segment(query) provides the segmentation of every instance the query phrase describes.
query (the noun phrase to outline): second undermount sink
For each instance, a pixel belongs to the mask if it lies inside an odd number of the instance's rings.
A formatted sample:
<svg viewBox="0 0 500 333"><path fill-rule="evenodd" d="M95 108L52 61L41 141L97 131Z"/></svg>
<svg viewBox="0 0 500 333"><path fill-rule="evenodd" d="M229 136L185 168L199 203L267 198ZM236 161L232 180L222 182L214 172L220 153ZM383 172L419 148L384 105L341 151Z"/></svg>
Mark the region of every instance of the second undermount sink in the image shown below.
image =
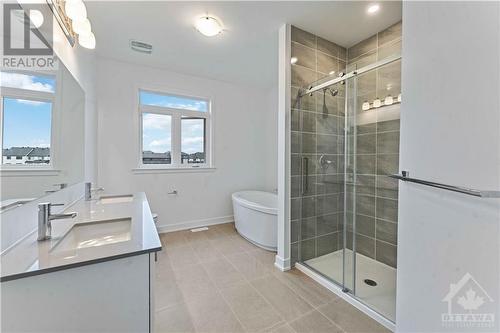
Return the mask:
<svg viewBox="0 0 500 333"><path fill-rule="evenodd" d="M102 204L120 203L124 203L131 202L133 199L133 195L131 194L126 194L122 195L115 195L105 196L101 196L99 200Z"/></svg>
<svg viewBox="0 0 500 333"><path fill-rule="evenodd" d="M103 246L128 241L131 239L131 218L125 218L123 219L107 220L101 221L75 224L59 243L52 249L52 252L62 252L87 248Z"/></svg>

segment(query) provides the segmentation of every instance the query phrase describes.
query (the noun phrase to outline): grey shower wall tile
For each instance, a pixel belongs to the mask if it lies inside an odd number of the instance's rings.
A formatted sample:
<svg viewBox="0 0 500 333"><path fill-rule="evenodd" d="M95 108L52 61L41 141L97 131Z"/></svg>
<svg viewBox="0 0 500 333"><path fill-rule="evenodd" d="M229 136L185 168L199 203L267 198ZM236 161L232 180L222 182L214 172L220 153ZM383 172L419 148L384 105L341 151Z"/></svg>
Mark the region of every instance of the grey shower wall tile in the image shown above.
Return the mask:
<svg viewBox="0 0 500 333"><path fill-rule="evenodd" d="M382 31L378 33L378 46L381 46L391 41L401 38L402 34L402 21L400 21Z"/></svg>
<svg viewBox="0 0 500 333"><path fill-rule="evenodd" d="M342 59L345 59L345 48L327 40L320 37L317 37L317 49L322 52L334 57Z"/></svg>
<svg viewBox="0 0 500 333"><path fill-rule="evenodd" d="M356 180L356 193L366 195L370 195L374 196L375 194L375 176L373 175L357 175Z"/></svg>
<svg viewBox="0 0 500 333"><path fill-rule="evenodd" d="M374 35L362 41L351 47L347 50L348 59L351 60L361 55L377 48L377 35Z"/></svg>
<svg viewBox="0 0 500 333"><path fill-rule="evenodd" d="M301 133L292 131L291 134L291 153L300 153L301 141L302 136Z"/></svg>
<svg viewBox="0 0 500 333"><path fill-rule="evenodd" d="M358 154L372 154L376 153L376 138L375 134L363 134L357 136L357 150L356 150Z"/></svg>
<svg viewBox="0 0 500 333"><path fill-rule="evenodd" d="M301 218L301 205L302 199L300 198L292 198L290 201L290 207L291 205L290 212L290 219L293 220L299 220L297 219Z"/></svg>
<svg viewBox="0 0 500 333"><path fill-rule="evenodd" d="M292 109L291 112L291 130L294 131L300 131L300 111L296 109Z"/></svg>
<svg viewBox="0 0 500 333"><path fill-rule="evenodd" d="M299 240L300 228L300 220L292 220L291 223L291 243L297 242Z"/></svg>
<svg viewBox="0 0 500 333"><path fill-rule="evenodd" d="M301 241L300 242L300 257L301 261L305 261L313 258L316 257L316 238L315 238L307 240Z"/></svg>
<svg viewBox="0 0 500 333"><path fill-rule="evenodd" d="M312 154L303 154L302 157L306 162L307 160L307 173L310 175L314 175L318 173L317 158L317 156ZM304 168L306 165L306 164L304 161L303 164ZM305 174L305 169L304 172Z"/></svg>
<svg viewBox="0 0 500 333"><path fill-rule="evenodd" d="M320 154L333 154L337 153L337 136L333 135L317 134L316 139L317 137L317 153Z"/></svg>
<svg viewBox="0 0 500 333"><path fill-rule="evenodd" d="M331 213L333 214L322 215L317 217L316 222L317 229L316 231L318 236L319 236L332 233L338 231L339 215L338 213Z"/></svg>
<svg viewBox="0 0 500 333"><path fill-rule="evenodd" d="M377 91L377 74L375 71L371 71L360 75L357 80L357 94L360 95L366 95Z"/></svg>
<svg viewBox="0 0 500 333"><path fill-rule="evenodd" d="M373 217L357 214L356 217L356 233L357 233L374 238L375 238L375 218Z"/></svg>
<svg viewBox="0 0 500 333"><path fill-rule="evenodd" d="M300 175L301 173L301 156L298 154L291 154L291 175L293 176Z"/></svg>
<svg viewBox="0 0 500 333"><path fill-rule="evenodd" d="M302 126L301 131L306 132L316 132L316 113L310 112L301 111L301 122Z"/></svg>
<svg viewBox="0 0 500 333"><path fill-rule="evenodd" d="M332 174L326 174L315 177L317 178L316 185L317 194L330 194L341 193L343 190L343 182L342 175Z"/></svg>
<svg viewBox="0 0 500 333"><path fill-rule="evenodd" d="M304 87L313 82L317 80L317 73L314 71L305 67L300 66L296 65L292 65L291 68L291 85L297 87Z"/></svg>
<svg viewBox="0 0 500 333"><path fill-rule="evenodd" d="M306 31L300 29L292 25L291 30L291 40L310 47L315 48L316 48L316 36Z"/></svg>
<svg viewBox="0 0 500 333"><path fill-rule="evenodd" d="M316 136L315 134L307 133L303 133L301 134L302 144L302 152L305 153L309 153L313 154L316 153Z"/></svg>
<svg viewBox="0 0 500 333"><path fill-rule="evenodd" d="M300 176L292 176L290 180L290 187L291 185L290 194L291 198L295 198L300 196L301 195L300 191L301 189L301 185L302 177Z"/></svg>
<svg viewBox="0 0 500 333"><path fill-rule="evenodd" d="M374 154L360 154L356 155L356 169L358 174L365 175L374 175L375 173L375 169L376 155Z"/></svg>
<svg viewBox="0 0 500 333"><path fill-rule="evenodd" d="M399 147L400 131L395 131L393 132L389 132L377 133L377 154L399 154Z"/></svg>
<svg viewBox="0 0 500 333"><path fill-rule="evenodd" d="M356 251L366 256L371 258L375 258L375 239L358 234L356 234Z"/></svg>
<svg viewBox="0 0 500 333"><path fill-rule="evenodd" d="M371 216L375 216L375 197L371 196L361 195L356 195L356 212L363 215Z"/></svg>
<svg viewBox="0 0 500 333"><path fill-rule="evenodd" d="M317 215L326 215L338 212L339 210L339 198L340 194L331 194L329 195L319 195L315 198L317 198L316 209Z"/></svg>
<svg viewBox="0 0 500 333"><path fill-rule="evenodd" d="M389 175L398 173L399 167L399 154L395 153L397 154L377 154L377 174L380 175Z"/></svg>
<svg viewBox="0 0 500 333"><path fill-rule="evenodd" d="M316 132L319 134L336 134L338 133L339 125L339 119L340 118L335 115L326 114L316 114Z"/></svg>
<svg viewBox="0 0 500 333"><path fill-rule="evenodd" d="M311 48L298 43L292 42L291 45L291 56L297 58L295 65L298 65L306 67L312 70L316 70L316 51Z"/></svg>
<svg viewBox="0 0 500 333"><path fill-rule="evenodd" d="M330 75L331 72L338 73L339 69L339 63L337 58L333 57L321 52L317 52L317 71L327 75Z"/></svg>
<svg viewBox="0 0 500 333"><path fill-rule="evenodd" d="M349 60L347 64L347 72L353 71L353 70L362 68L377 61L377 50L373 50L368 52L354 59Z"/></svg>
<svg viewBox="0 0 500 333"><path fill-rule="evenodd" d="M394 131L399 131L400 129L400 119L394 119L394 120L379 122L376 123L376 126L377 132Z"/></svg>
<svg viewBox="0 0 500 333"><path fill-rule="evenodd" d="M376 191L378 197L382 197L397 200L398 198L398 180L390 178L387 176L376 176Z"/></svg>
<svg viewBox="0 0 500 333"><path fill-rule="evenodd" d="M379 48L377 54L377 60L382 60L388 57L401 53L401 49L402 45L401 40L399 40L392 43L391 43Z"/></svg>
<svg viewBox="0 0 500 333"><path fill-rule="evenodd" d="M381 240L392 244L395 245L397 244L397 223L390 222L377 219L376 224L376 236L377 240Z"/></svg>
<svg viewBox="0 0 500 333"><path fill-rule="evenodd" d="M369 124L357 125L357 126L356 130L358 135L361 134L363 134L376 133L377 129L377 123L367 123ZM359 102L358 103L359 105Z"/></svg>
<svg viewBox="0 0 500 333"><path fill-rule="evenodd" d="M396 268L397 266L397 250L396 246L383 242L379 241L378 240L376 245L377 247L376 260L384 263L392 267Z"/></svg>
<svg viewBox="0 0 500 333"><path fill-rule="evenodd" d="M321 256L336 251L338 247L338 233L332 233L332 234L321 236L317 238L317 256Z"/></svg>
<svg viewBox="0 0 500 333"><path fill-rule="evenodd" d="M401 91L401 62L397 61L386 65L376 70L377 78L377 92L380 98L385 98L385 96L389 94L395 98Z"/></svg>
<svg viewBox="0 0 500 333"><path fill-rule="evenodd" d="M376 216L378 219L382 219L394 222L397 222L398 218L398 201L396 200L378 197L377 196L376 203Z"/></svg>
<svg viewBox="0 0 500 333"><path fill-rule="evenodd" d="M304 95L300 98L298 98L299 87L291 87L291 102L292 108L294 108L302 110L312 111L316 111L316 103L315 96Z"/></svg>
<svg viewBox="0 0 500 333"><path fill-rule="evenodd" d="M301 185L302 196L309 196L316 195L316 186L317 188L316 181L316 176L314 175L309 175L311 176L307 176L307 183L304 178L300 181L304 180L304 184Z"/></svg>
<svg viewBox="0 0 500 333"><path fill-rule="evenodd" d="M301 220L300 235L300 239L303 240L312 238L316 237L316 217L311 217L309 218L305 218Z"/></svg>
<svg viewBox="0 0 500 333"><path fill-rule="evenodd" d="M301 216L302 218L306 218L316 216L316 198L314 197L303 197L301 200L301 212L302 212Z"/></svg>

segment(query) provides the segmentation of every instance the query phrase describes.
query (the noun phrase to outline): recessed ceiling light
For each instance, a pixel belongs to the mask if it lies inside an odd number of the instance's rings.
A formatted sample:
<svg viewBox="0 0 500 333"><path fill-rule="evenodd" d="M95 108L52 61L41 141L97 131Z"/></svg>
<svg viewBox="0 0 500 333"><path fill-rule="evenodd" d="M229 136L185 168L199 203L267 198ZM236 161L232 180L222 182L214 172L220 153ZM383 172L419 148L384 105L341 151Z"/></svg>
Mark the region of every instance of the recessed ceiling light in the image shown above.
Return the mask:
<svg viewBox="0 0 500 333"><path fill-rule="evenodd" d="M293 64L297 63L298 59L297 57L292 57L290 61L291 61L291 64Z"/></svg>
<svg viewBox="0 0 500 333"><path fill-rule="evenodd" d="M368 7L367 11L369 14L373 14L377 12L378 10L379 12L380 6L379 4L373 4Z"/></svg>
<svg viewBox="0 0 500 333"><path fill-rule="evenodd" d="M209 16L203 16L198 18L195 24L195 28L202 34L208 37L211 37L217 35L223 31L223 29L222 25L216 18Z"/></svg>

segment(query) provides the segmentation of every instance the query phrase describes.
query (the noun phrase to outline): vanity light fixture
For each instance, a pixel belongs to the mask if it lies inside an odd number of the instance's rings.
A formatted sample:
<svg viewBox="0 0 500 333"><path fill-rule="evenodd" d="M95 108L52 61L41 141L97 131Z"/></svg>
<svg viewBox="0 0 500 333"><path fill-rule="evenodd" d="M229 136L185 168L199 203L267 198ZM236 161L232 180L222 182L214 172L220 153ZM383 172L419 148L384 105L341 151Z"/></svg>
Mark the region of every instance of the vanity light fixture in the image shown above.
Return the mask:
<svg viewBox="0 0 500 333"><path fill-rule="evenodd" d="M290 59L291 64L293 64L297 63L298 59L297 57L291 57L291 61Z"/></svg>
<svg viewBox="0 0 500 333"><path fill-rule="evenodd" d="M365 111L369 110L370 108L370 103L367 101L365 101L362 105L362 110Z"/></svg>
<svg viewBox="0 0 500 333"><path fill-rule="evenodd" d="M393 97L390 95L386 96L386 97L384 101L384 105L392 105L394 101Z"/></svg>
<svg viewBox="0 0 500 333"><path fill-rule="evenodd" d="M215 18L211 16L205 15L206 16L199 17L195 23L195 27L199 32L205 36L210 37L216 36L216 35L220 34L223 30L222 24Z"/></svg>
<svg viewBox="0 0 500 333"><path fill-rule="evenodd" d="M374 108L378 108L382 106L381 100L377 97L373 102L373 106Z"/></svg>
<svg viewBox="0 0 500 333"><path fill-rule="evenodd" d="M401 93L399 93L397 97L397 101L401 103Z"/></svg>
<svg viewBox="0 0 500 333"><path fill-rule="evenodd" d="M374 4L370 5L367 9L367 13L369 14L373 14L379 11L380 7L380 5L378 4Z"/></svg>

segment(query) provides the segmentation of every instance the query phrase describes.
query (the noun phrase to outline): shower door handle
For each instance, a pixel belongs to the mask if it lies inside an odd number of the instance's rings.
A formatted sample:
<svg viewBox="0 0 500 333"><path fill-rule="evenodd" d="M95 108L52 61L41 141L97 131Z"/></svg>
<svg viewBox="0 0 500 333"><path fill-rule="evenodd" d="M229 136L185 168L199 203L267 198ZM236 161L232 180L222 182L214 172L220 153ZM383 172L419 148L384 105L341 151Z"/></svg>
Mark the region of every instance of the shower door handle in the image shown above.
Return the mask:
<svg viewBox="0 0 500 333"><path fill-rule="evenodd" d="M309 175L308 168L308 164L309 158L305 157L302 157L302 195L304 195L308 190L308 173Z"/></svg>

